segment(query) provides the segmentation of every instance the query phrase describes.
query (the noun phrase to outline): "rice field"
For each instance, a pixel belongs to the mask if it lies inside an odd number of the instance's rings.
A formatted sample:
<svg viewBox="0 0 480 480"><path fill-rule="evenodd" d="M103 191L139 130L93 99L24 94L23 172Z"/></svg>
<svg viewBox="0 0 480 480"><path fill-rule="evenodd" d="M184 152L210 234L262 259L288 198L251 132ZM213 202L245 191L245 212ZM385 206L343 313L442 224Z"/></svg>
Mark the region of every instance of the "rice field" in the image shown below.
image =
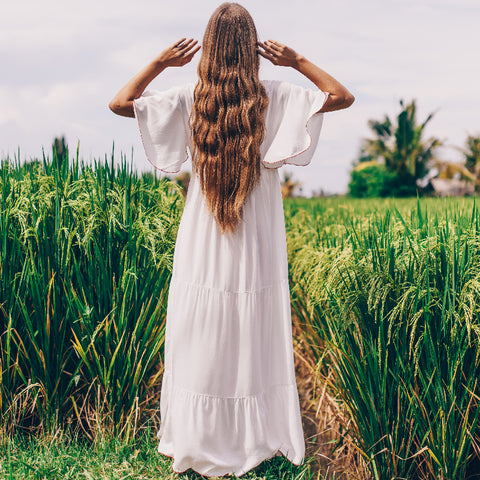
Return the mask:
<svg viewBox="0 0 480 480"><path fill-rule="evenodd" d="M336 472L335 478L412 479L467 479L480 472L479 380L480 368L480 256L479 211L475 198L381 199L320 198L316 199L286 199L284 204L288 246L295 344L299 389L319 434L323 471ZM112 437L128 442L160 420L158 409L161 377L166 306L175 239L184 200L181 190L175 183L150 174L138 175L123 156L115 165L113 157L88 166L76 158L69 163L47 157L25 164L7 158L0 163L0 437L2 445L19 432L54 436L60 431L77 435L94 444Z"/></svg>
<svg viewBox="0 0 480 480"><path fill-rule="evenodd" d="M480 350L479 346L480 280L480 259L479 212L474 199L430 199L396 200L293 200L285 204L293 307L296 313L297 331L315 368L317 379L342 406L344 431L363 461L368 477L377 480L407 478L462 479L475 473L480 474L479 447Z"/></svg>

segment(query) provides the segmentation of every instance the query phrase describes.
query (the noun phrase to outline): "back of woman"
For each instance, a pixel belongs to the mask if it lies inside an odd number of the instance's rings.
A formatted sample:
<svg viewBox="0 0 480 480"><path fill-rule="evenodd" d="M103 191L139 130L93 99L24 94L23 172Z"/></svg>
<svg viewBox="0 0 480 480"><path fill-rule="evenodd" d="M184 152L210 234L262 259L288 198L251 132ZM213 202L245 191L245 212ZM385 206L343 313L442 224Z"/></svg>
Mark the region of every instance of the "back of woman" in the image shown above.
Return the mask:
<svg viewBox="0 0 480 480"><path fill-rule="evenodd" d="M197 82L162 91L144 91L149 82L167 66L181 65L190 61L198 50L197 41L183 39L163 52L120 91L109 106L118 114L136 117L147 156L155 167L170 173L179 171L190 150L192 157L192 175L178 232L168 301L163 375L160 405L161 420L158 451L174 458L173 469L178 472L191 468L204 475L243 474L268 458L282 454L295 464L303 463L305 446L294 370L287 255L283 209L278 169L286 163L305 166L310 162L320 134L324 111L345 108L353 102L353 97L337 81L288 47L273 41L259 43L254 23L247 11L238 4L223 4L212 15L205 32ZM259 55L275 64L294 67L313 81L319 89L311 90L280 81L259 81Z"/></svg>

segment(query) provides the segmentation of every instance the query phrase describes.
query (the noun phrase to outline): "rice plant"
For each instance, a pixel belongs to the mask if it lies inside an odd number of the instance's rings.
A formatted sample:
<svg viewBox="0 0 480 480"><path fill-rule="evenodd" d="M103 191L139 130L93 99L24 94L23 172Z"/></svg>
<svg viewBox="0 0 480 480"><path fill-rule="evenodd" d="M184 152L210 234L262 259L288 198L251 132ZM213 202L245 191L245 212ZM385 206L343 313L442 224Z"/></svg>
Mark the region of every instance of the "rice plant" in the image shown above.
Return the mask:
<svg viewBox="0 0 480 480"><path fill-rule="evenodd" d="M318 369L331 389L342 401L354 422L350 431L374 478L378 480L408 478L465 479L468 462L474 455L478 433L478 401L480 397L479 325L480 259L479 212L473 200L466 209L453 199L444 210L430 200L423 202L398 202L398 209L392 201L364 203L365 215L349 208L360 204L343 205L331 202L334 214L326 216L326 203L302 208L287 204L286 211L297 209L287 222L293 304L303 316L302 325L311 345L318 345L315 354L324 367ZM333 371L333 376L325 376L325 364ZM303 295L308 298L307 306L300 308ZM434 204L435 213L428 213L427 204Z"/></svg>
<svg viewBox="0 0 480 480"><path fill-rule="evenodd" d="M345 429L374 479L466 479L474 459L479 457L480 341L480 215L474 199L446 199L358 200L340 199L287 199L285 205L292 302L303 352L316 367L317 377L346 412ZM0 433L9 435L20 429L51 433L71 428L91 439L134 438L149 408L158 409L159 383L161 379L166 306L175 239L184 199L177 184L151 174L139 175L122 155L117 165L114 156L89 166L78 160L78 156L62 163L54 155L22 164L16 159L3 159L0 170Z"/></svg>
<svg viewBox="0 0 480 480"><path fill-rule="evenodd" d="M119 165L114 165L114 153L109 161L86 165L75 157L70 163L47 157L20 165L18 159L2 161L0 172L1 186L0 209L0 347L1 414L7 429L18 427L39 428L52 432L63 425L73 423L91 437L103 430L130 436L138 425L139 417L152 395L152 388L161 377L166 304L176 231L183 204L183 197L173 182L150 175L138 176L122 155Z"/></svg>

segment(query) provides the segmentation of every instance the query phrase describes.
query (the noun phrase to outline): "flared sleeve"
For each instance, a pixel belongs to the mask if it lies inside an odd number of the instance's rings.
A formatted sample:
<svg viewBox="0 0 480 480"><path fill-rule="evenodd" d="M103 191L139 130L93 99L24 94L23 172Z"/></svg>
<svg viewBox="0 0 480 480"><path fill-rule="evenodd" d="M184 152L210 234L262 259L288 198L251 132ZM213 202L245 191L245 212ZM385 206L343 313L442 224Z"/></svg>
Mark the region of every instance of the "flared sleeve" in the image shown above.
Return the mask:
<svg viewBox="0 0 480 480"><path fill-rule="evenodd" d="M263 81L269 100L269 105L266 112L265 123L266 128L262 151L262 164L268 168L278 168L285 164L304 166L310 163L319 140L324 114L319 112L328 97L328 93L320 90L307 89L287 82L273 81Z"/></svg>
<svg viewBox="0 0 480 480"><path fill-rule="evenodd" d="M134 109L144 149L148 160L158 169L166 173L175 173L180 171L181 166L188 158L189 129L188 124L189 110L187 110L188 96L193 94L191 85L184 85L171 88L164 91L149 90L144 92L138 99L134 100Z"/></svg>

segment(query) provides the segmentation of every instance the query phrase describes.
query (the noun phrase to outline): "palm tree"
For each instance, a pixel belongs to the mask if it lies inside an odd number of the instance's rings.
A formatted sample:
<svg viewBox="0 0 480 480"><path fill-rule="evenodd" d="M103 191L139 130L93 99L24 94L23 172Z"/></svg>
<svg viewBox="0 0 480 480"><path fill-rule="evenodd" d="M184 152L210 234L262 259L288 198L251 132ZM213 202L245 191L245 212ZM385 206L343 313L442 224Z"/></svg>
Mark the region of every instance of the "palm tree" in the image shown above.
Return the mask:
<svg viewBox="0 0 480 480"><path fill-rule="evenodd" d="M365 139L362 147L359 161L374 161L385 164L387 170L396 173L399 189L408 194L414 194L419 187L418 181L428 173L429 161L434 158L435 151L443 142L434 137L423 139L425 128L428 123L433 117L433 113L429 114L426 120L422 124L417 124L416 113L416 104L414 99L407 105L400 99L401 110L397 117L395 125L387 115L383 121L370 120L368 124L373 131L375 138L371 139Z"/></svg>
<svg viewBox="0 0 480 480"><path fill-rule="evenodd" d="M452 162L439 160L435 160L431 163L437 171L438 169L438 173L435 178L448 179L457 179L465 181L469 181L474 183L476 180L475 176L466 166L456 162Z"/></svg>
<svg viewBox="0 0 480 480"><path fill-rule="evenodd" d="M466 148L461 150L465 156L465 165L470 172L475 173L476 168L480 166L480 137L470 135L467 137L466 144L467 144Z"/></svg>
<svg viewBox="0 0 480 480"><path fill-rule="evenodd" d="M471 174L475 177L476 187L476 192L480 191L480 137L469 135L466 141L466 148L460 149L465 157L465 166Z"/></svg>

